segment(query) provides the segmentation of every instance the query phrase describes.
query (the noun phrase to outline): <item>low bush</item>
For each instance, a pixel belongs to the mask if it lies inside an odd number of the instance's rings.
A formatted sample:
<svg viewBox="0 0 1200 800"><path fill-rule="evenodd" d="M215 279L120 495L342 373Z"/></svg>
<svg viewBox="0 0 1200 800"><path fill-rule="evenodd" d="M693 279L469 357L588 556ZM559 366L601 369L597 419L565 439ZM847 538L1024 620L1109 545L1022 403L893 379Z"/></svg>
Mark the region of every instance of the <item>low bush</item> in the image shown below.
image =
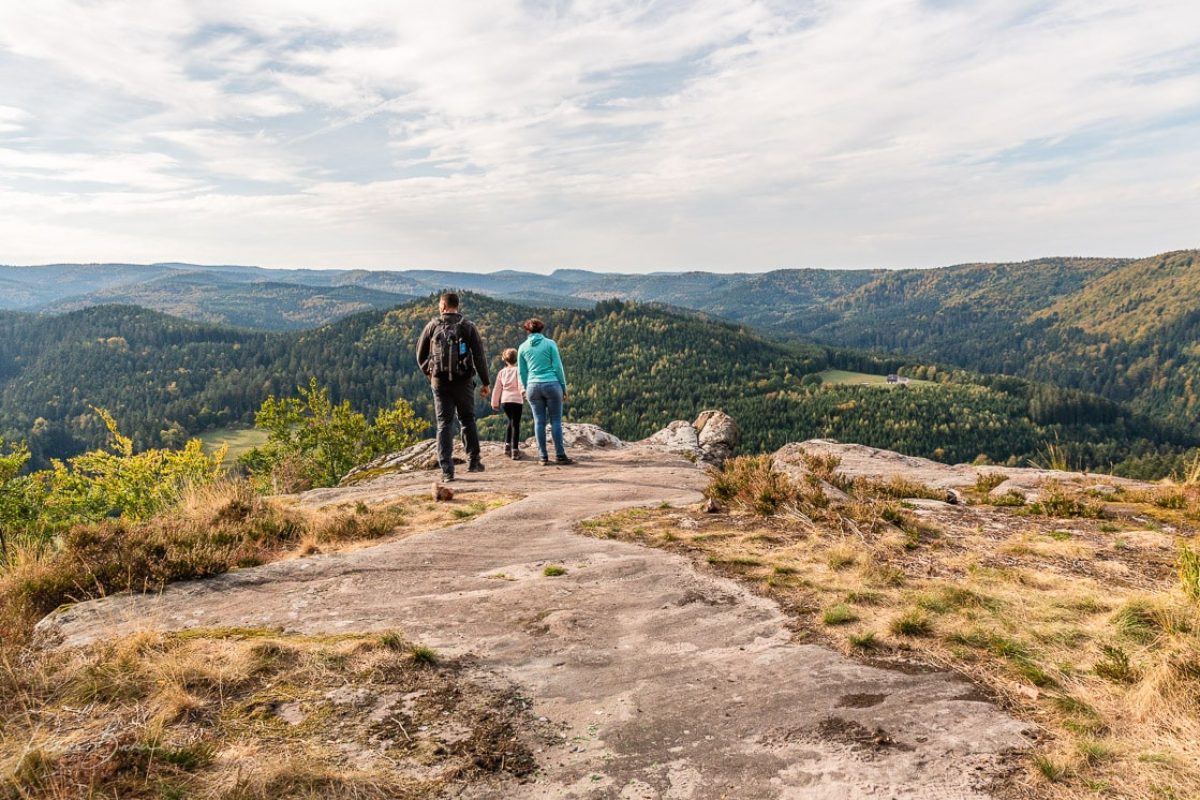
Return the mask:
<svg viewBox="0 0 1200 800"><path fill-rule="evenodd" d="M797 489L789 478L773 469L771 455L735 457L727 462L722 470L714 474L706 493L710 497L726 504L764 516L774 515L798 498Z"/></svg>
<svg viewBox="0 0 1200 800"><path fill-rule="evenodd" d="M255 426L268 432L268 443L243 455L238 461L251 473L259 488L273 493L301 491L316 486L334 486L352 468L366 463L380 454L397 451L416 443L419 435L429 427L428 422L416 416L408 402L399 399L391 407L380 410L373 421L353 409L348 401L332 402L330 390L311 378L308 387L298 387L298 397L268 397L255 416Z"/></svg>

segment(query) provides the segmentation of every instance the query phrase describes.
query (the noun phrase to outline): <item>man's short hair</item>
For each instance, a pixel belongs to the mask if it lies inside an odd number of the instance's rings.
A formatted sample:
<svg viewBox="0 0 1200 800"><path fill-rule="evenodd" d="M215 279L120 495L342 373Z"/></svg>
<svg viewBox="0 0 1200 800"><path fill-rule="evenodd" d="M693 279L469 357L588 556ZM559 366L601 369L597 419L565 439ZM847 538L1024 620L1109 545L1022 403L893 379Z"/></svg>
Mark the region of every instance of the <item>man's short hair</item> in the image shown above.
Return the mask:
<svg viewBox="0 0 1200 800"><path fill-rule="evenodd" d="M458 294L454 292L443 292L440 297L440 302L450 309L457 309L460 305L460 299Z"/></svg>

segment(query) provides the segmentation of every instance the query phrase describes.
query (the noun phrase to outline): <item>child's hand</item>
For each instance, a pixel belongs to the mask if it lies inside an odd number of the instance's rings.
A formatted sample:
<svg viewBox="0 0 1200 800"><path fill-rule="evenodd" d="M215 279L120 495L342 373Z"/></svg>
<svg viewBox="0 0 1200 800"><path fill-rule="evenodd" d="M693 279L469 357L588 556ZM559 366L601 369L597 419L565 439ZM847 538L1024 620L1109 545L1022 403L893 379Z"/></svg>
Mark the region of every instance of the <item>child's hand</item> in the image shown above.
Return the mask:
<svg viewBox="0 0 1200 800"><path fill-rule="evenodd" d="M500 407L499 405L493 403L492 407L493 411L499 411Z"/></svg>

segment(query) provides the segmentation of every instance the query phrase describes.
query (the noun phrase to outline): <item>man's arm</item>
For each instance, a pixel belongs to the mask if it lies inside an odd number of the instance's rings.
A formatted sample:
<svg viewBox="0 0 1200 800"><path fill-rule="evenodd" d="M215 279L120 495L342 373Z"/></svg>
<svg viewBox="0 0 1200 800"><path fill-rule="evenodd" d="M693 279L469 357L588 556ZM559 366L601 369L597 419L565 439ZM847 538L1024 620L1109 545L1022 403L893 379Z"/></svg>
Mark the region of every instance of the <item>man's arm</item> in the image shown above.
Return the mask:
<svg viewBox="0 0 1200 800"><path fill-rule="evenodd" d="M470 344L476 372L480 377L483 387L490 388L491 384L485 351L481 337L476 326L472 322L471 327L471 339Z"/></svg>
<svg viewBox="0 0 1200 800"><path fill-rule="evenodd" d="M416 359L420 369L424 374L429 375L428 364L430 353L431 332L433 324L432 322L427 324L420 335L417 346L416 355Z"/></svg>

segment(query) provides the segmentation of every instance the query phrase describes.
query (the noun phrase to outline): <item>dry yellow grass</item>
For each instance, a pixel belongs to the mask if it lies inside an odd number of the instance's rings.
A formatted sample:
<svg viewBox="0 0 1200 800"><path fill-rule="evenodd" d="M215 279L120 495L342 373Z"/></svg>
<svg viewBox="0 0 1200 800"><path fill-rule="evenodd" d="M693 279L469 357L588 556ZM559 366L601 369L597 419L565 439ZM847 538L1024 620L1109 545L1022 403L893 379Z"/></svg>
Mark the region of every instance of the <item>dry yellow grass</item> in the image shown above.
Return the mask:
<svg viewBox="0 0 1200 800"><path fill-rule="evenodd" d="M276 631L213 629L172 635L140 634L78 650L28 653L20 665L0 659L0 796L32 800L87 797L256 799L293 798L421 798L439 795L450 783L526 775L535 765L520 729L528 728L525 706L511 695L480 683L461 664L440 661L428 648L414 647L396 634L325 637L285 636Z"/></svg>
<svg viewBox="0 0 1200 800"><path fill-rule="evenodd" d="M424 496L402 496L380 506L355 505L324 508L316 511L299 510L285 501L263 498L243 482L229 481L192 491L180 505L139 524L118 520L71 528L56 542L24 546L0 576L0 639L22 641L36 619L62 605L122 591L153 592L172 582L205 577L285 558L354 548L457 523L513 500L513 496L464 492L452 502L436 503Z"/></svg>
<svg viewBox="0 0 1200 800"><path fill-rule="evenodd" d="M1176 539L1194 535L1196 516L1188 504L1154 502L1176 490L1166 486L1147 497L1119 497L1114 504L1056 487L1052 507L1081 515L1059 519L1039 512L982 505L922 508L896 498L910 488L859 483L849 500L826 502L805 486L788 486L763 472L762 462L736 464L717 482L715 494L734 507L733 513L717 515L675 510L631 510L583 524L586 532L685 552L775 598L796 617L801 634L861 657L918 659L964 673L1018 714L1042 727L1048 739L1029 763L1019 789L1027 795L1064 800L1105 797L1171 800L1200 797L1200 605L1181 590L1176 571ZM1176 530L1137 530L1138 525L1161 526L1167 513ZM835 466L821 464L821 480L836 480Z"/></svg>
<svg viewBox="0 0 1200 800"><path fill-rule="evenodd" d="M459 669L431 669L438 659L430 649L408 645L399 636L297 637L270 631L195 631L172 635L141 634L80 650L45 652L27 646L34 621L61 604L121 591L154 591L169 583L282 559L363 546L460 522L516 499L511 496L464 492L451 503L435 503L423 496L402 497L379 508L360 505L303 510L256 495L243 483L226 482L192 492L180 505L144 523L111 522L72 529L55 546L25 547L0 576L0 799L103 797L140 798L204 797L250 800L279 798L414 798L435 795L449 782L477 773L519 772L533 766L508 729L512 703L463 679ZM321 693L351 686L376 694L422 692L437 706L381 716L370 729L363 708L344 709ZM454 738L470 727L469 738L442 744L437 732L449 724ZM276 712L285 707L304 717L294 722ZM352 759L332 741L343 742L358 754Z"/></svg>

